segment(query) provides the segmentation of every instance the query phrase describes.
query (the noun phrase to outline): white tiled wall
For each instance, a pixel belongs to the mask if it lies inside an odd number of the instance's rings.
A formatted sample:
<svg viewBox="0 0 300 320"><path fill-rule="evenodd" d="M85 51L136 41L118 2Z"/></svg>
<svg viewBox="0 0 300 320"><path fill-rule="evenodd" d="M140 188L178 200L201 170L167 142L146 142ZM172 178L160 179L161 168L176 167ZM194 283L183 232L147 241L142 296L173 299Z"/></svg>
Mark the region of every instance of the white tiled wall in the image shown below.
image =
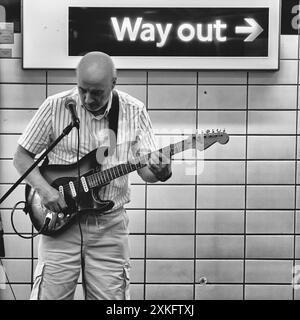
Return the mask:
<svg viewBox="0 0 300 320"><path fill-rule="evenodd" d="M300 210L299 172L298 161L300 157L299 145L296 134L300 131L298 111L299 70L298 36L281 36L281 67L279 72L254 72L238 71L234 72L172 71L119 71L118 88L131 94L145 102L161 145L167 145L171 138L180 141L178 129L184 129L186 135L196 129L207 129L226 128L231 140L225 145L214 145L205 152L204 172L198 175L186 175L188 167L191 173L199 172L203 162L196 163L191 152L187 151L183 155L176 155L173 164L173 176L167 183L145 184L136 174L132 174L132 202L127 206L130 219L130 236L132 263L131 282L131 295L135 299L298 299L300 295L292 286L293 265L299 263L300 251ZM0 194L4 193L18 177L12 165L12 159L18 137L46 96L72 87L76 84L75 71L61 70L23 70L21 66L21 37L16 35L12 59L0 59ZM18 238L14 233L10 224L10 210L16 202L23 199L24 185L18 188L0 207L5 233L6 256L3 261L17 298L28 299L32 278L32 269L36 262L36 241L28 241ZM31 233L31 225L20 209L16 214L16 227L23 233ZM1 299L13 299L8 287L0 292ZM83 298L80 286L76 292L76 299ZM208 283L204 285L198 281L204 277Z"/></svg>

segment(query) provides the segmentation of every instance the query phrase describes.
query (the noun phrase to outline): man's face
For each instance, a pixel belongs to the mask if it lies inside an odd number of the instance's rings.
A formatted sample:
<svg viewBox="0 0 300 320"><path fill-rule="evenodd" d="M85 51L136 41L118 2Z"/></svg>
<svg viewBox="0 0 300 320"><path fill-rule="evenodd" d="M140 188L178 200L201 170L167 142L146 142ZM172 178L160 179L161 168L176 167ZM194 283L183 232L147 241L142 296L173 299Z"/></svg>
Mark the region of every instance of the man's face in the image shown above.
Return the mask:
<svg viewBox="0 0 300 320"><path fill-rule="evenodd" d="M78 88L81 101L83 105L88 111L93 112L98 112L102 109L105 110L104 106L105 107L109 99L111 91L113 87L112 84L107 81L103 81L102 83L91 83L78 79Z"/></svg>

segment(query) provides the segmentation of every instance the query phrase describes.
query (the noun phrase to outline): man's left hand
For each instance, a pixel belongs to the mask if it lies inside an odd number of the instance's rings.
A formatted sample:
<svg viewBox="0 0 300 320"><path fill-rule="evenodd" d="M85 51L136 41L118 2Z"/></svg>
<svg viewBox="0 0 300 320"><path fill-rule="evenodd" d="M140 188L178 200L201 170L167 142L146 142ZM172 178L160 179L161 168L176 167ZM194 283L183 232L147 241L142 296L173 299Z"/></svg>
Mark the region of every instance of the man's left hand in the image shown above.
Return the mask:
<svg viewBox="0 0 300 320"><path fill-rule="evenodd" d="M158 180L163 182L167 180L171 177L172 173L171 166L171 159L160 151L156 151L151 154L151 156L149 160L148 167Z"/></svg>

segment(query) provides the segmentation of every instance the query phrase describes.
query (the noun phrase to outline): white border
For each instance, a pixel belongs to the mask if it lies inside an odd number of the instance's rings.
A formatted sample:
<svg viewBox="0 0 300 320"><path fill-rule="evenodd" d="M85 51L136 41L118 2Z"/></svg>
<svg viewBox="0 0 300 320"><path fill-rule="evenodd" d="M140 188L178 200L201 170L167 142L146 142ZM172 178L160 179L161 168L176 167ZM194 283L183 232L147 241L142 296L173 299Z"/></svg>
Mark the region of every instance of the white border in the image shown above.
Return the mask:
<svg viewBox="0 0 300 320"><path fill-rule="evenodd" d="M241 8L246 7L266 7L270 8L269 30L269 57L260 57L150 57L128 57L114 56L113 59L117 69L193 69L210 70L214 69L221 70L225 69L236 70L259 70L263 69L267 70L277 70L279 67L279 44L281 0L180 0L65 0L23 0L22 4L23 10L23 67L33 69L74 69L81 58L80 56L72 57L68 57L68 10L69 6L88 7L209 7L222 7L226 8L235 7Z"/></svg>

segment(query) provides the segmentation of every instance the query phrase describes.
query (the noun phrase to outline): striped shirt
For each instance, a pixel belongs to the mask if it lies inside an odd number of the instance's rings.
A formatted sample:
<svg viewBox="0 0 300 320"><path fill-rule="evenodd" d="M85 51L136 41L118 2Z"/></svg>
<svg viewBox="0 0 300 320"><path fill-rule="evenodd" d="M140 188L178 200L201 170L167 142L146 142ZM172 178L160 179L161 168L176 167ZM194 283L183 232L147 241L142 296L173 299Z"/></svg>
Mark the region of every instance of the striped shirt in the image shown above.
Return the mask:
<svg viewBox="0 0 300 320"><path fill-rule="evenodd" d="M70 113L65 107L65 102L67 98L73 98L77 104L76 106L78 117L80 121L80 138L79 157L81 158L96 148L114 146L113 135L110 135L109 124L107 114L111 105L112 95L111 95L106 112L101 116L95 116L84 108L81 103L77 87L70 90L48 97L40 107L32 119L19 139L18 142L23 148L35 154L39 154L62 133L64 128L72 121ZM131 160L137 153L142 154L153 151L158 149L150 119L144 104L140 101L126 93L117 90L119 98L119 111L117 144L113 156L106 157L101 164L103 170ZM99 191L99 197L103 200L112 200L115 204L111 211L114 211L130 201L130 184L128 174L113 180L109 185L102 187ZM48 156L49 160L49 164L71 164L77 162L77 151L78 141L76 129L72 129L68 136L64 137Z"/></svg>

